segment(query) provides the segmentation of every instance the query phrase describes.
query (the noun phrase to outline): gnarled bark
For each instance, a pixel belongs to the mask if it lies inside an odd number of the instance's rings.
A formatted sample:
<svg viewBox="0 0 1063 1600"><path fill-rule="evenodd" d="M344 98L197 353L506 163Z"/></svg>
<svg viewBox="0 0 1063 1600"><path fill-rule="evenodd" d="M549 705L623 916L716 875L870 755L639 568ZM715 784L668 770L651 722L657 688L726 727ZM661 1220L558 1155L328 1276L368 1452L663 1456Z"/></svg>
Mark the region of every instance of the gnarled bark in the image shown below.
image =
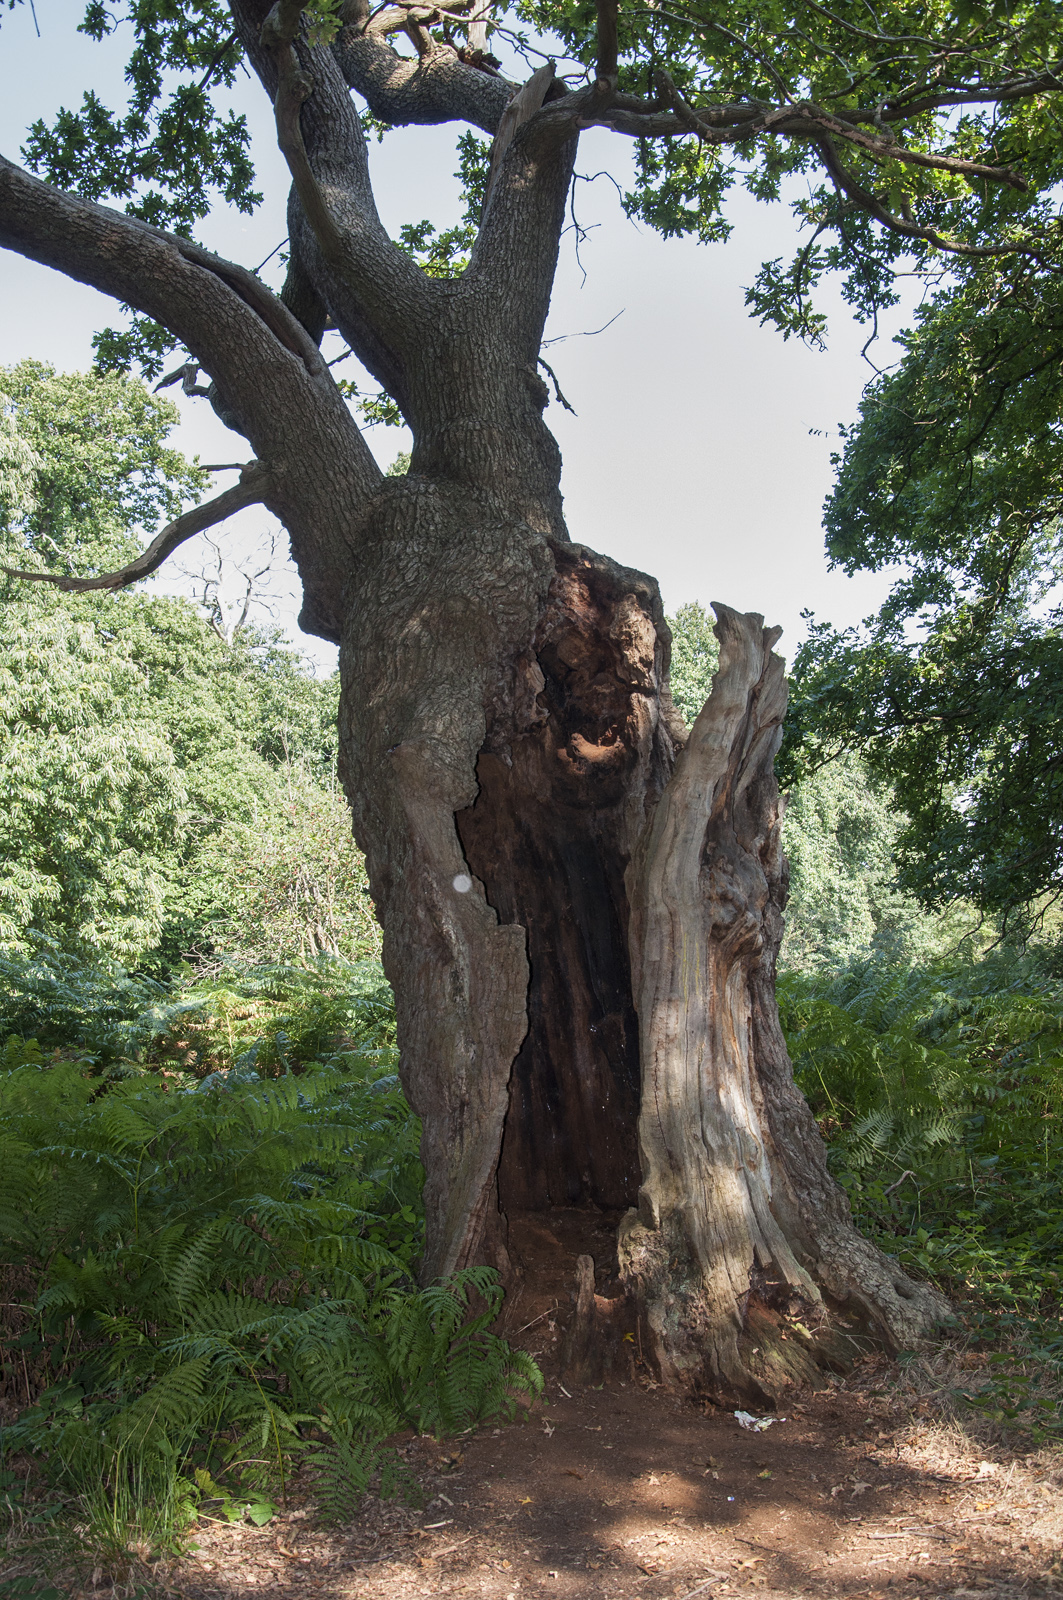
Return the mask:
<svg viewBox="0 0 1063 1600"><path fill-rule="evenodd" d="M895 1348L919 1340L946 1308L936 1292L913 1284L853 1230L846 1199L827 1172L824 1146L807 1105L795 1088L774 1002L775 963L782 930L786 869L781 847L781 808L773 771L786 703L784 664L771 650L779 632L717 604L720 663L713 687L630 867L633 987L640 1024L642 1079L639 1143L642 1178L637 1207L624 1219L620 1247L621 1267L642 1305L646 1344L665 1382L740 1399L763 1400L814 1374L817 1361L842 1361L860 1345L849 1330L871 1333Z"/></svg>

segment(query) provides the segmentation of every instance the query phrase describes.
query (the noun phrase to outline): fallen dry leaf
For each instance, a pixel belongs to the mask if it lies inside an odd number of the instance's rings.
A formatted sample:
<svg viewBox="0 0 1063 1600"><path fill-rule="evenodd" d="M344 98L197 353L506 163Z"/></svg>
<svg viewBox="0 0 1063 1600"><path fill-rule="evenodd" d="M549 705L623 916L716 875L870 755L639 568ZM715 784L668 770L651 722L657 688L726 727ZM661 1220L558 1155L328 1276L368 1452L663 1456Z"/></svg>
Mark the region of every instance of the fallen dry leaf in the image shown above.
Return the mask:
<svg viewBox="0 0 1063 1600"><path fill-rule="evenodd" d="M874 1487L870 1483L862 1482L855 1482L852 1487L852 1493L853 1497L861 1495Z"/></svg>

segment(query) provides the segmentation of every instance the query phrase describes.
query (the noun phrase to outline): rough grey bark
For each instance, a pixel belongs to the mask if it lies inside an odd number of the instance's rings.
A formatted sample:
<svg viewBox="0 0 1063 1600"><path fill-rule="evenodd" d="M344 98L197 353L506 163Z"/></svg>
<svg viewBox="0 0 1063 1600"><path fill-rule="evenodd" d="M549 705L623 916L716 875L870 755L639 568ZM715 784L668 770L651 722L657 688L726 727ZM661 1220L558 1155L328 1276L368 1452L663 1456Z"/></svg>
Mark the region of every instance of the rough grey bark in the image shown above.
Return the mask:
<svg viewBox="0 0 1063 1600"><path fill-rule="evenodd" d="M596 123L651 136L685 132L689 107L617 94L614 32L603 31L596 80L573 94L541 72L525 92L418 33L419 59L401 61L386 39L408 16L350 0L334 47L310 46L297 1L232 0L233 21L276 112L279 140L292 172L290 281L279 299L245 270L126 216L54 189L0 160L0 243L133 305L168 326L210 378L212 404L253 445L253 482L288 530L304 587L303 627L341 644L341 768L384 931L384 964L396 991L405 1088L424 1125L428 1280L484 1259L519 1280L506 1218L569 1207L590 1224L624 1215L621 1255L652 1358L667 1381L761 1396L839 1356L852 1317L893 1343L914 1341L941 1310L855 1234L806 1107L794 1090L772 996L784 885L771 761L782 711L781 671L759 626L724 611L725 667L689 742L668 695L669 636L654 581L570 542L561 507L559 452L542 416L549 396L537 368L579 129ZM391 241L378 218L352 85L385 120L435 122L460 117L498 136L487 203L469 266L460 279L430 279ZM383 480L316 347L329 319L401 408L415 439L409 475ZM619 1325L618 1302L596 1298L585 1259L572 1359L586 1369L597 1319ZM762 109L720 108L719 138L745 136ZM795 110L791 134L810 138L808 116Z"/></svg>

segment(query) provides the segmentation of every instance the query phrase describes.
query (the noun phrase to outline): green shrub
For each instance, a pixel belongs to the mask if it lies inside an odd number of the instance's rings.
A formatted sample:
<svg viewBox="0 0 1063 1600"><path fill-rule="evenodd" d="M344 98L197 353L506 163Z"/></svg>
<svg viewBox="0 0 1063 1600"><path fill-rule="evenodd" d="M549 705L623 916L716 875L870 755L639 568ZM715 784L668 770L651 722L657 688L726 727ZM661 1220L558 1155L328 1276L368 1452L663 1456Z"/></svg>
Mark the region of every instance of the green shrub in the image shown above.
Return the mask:
<svg viewBox="0 0 1063 1600"><path fill-rule="evenodd" d="M155 1042L169 1033L186 1013L201 1010L201 1002L182 993L179 987L103 962L96 966L61 950L52 939L37 935L32 954L0 949L0 1038L35 1039L45 1050L72 1050L104 1067L121 1060L142 1061Z"/></svg>
<svg viewBox="0 0 1063 1600"><path fill-rule="evenodd" d="M138 1003L157 994L135 981L112 997L111 1044L124 1027L141 1047L141 1060L71 1058L76 1037L92 1020L69 997L49 1019L51 1056L35 1040L12 1036L0 1058L0 1259L11 1281L21 1286L21 1316L10 1322L10 1355L34 1374L40 1392L0 1441L8 1463L29 1456L43 1469L55 1493L77 1499L85 1522L104 1543L171 1544L201 1503L214 1514L266 1519L294 1464L317 1466L322 1504L338 1513L379 1474L385 1491L401 1486L398 1462L382 1441L404 1425L441 1433L462 1429L540 1387L536 1368L488 1331L503 1294L491 1269L471 1269L434 1288L417 1290L413 1277L422 1240L419 1128L398 1087L390 994L377 969L332 966L309 972L275 968L174 994L134 1027ZM186 1046L192 1067L172 1060L175 1025Z"/></svg>
<svg viewBox="0 0 1063 1600"><path fill-rule="evenodd" d="M885 961L856 963L832 974L786 974L779 981L780 1010L798 1081L828 1138L831 1167L849 1194L857 1225L912 1272L933 1278L962 1303L967 1324L984 1339L1016 1341L1058 1374L1063 1370L1063 1323L1060 1316L1063 1281L1063 990L1043 961L999 953L979 961L939 962L920 967L892 966ZM1028 1381L1003 1372L982 1398L1007 1416L1030 1410L1036 1396L1002 1392ZM1038 1421L1058 1432L1063 1427L1055 1400Z"/></svg>

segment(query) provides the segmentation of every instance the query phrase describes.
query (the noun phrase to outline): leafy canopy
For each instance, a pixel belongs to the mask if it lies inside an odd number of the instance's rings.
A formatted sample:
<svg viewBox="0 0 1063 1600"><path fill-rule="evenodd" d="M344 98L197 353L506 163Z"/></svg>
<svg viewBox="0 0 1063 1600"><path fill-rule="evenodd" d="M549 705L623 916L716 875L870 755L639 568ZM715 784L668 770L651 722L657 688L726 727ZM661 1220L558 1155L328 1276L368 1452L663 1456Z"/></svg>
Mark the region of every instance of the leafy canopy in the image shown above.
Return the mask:
<svg viewBox="0 0 1063 1600"><path fill-rule="evenodd" d="M83 956L172 964L194 950L273 959L373 951L377 940L364 874L334 777L337 684L316 679L282 640L245 628L228 642L186 601L138 590L82 597L4 580L0 588L0 761L6 800L0 820L0 944L28 951L41 937ZM146 531L199 495L203 473L167 444L176 409L127 377L57 373L29 361L0 373L0 557L5 564L85 575L120 564L144 543Z"/></svg>
<svg viewBox="0 0 1063 1600"><path fill-rule="evenodd" d="M819 623L798 655L789 771L807 771L842 748L859 748L877 772L890 777L909 820L901 838L901 879L930 906L963 896L991 913L1027 920L1063 894L1063 648L1059 599L1063 465L1063 299L1056 277L1037 282L983 270L924 306L897 368L871 385L838 461L838 482L825 511L829 556L847 571L896 569L889 597L865 628L839 632Z"/></svg>
<svg viewBox="0 0 1063 1600"><path fill-rule="evenodd" d="M921 273L940 273L944 256L963 262L1012 259L1040 273L1058 260L1061 238L1057 186L1062 166L1055 0L932 0L915 8L906 0L840 0L829 6L814 0L653 0L645 6L622 5L618 18L618 84L629 105L655 103L680 117L680 136L659 137L651 121L619 127L638 134L635 177L624 206L660 234L722 240L730 232L723 202L736 182L764 201L788 200L805 237L794 259L765 262L747 296L753 312L791 334L818 340L824 324L810 297L825 273L844 271L846 297L863 319L896 300L895 271L902 258ZM23 152L29 165L52 182L96 198L117 200L148 220L189 232L219 200L247 211L258 203L245 123L227 104L242 53L227 10L211 0L141 0L123 16L91 0L80 27L94 39L129 28L128 105L106 108L90 87L80 106L33 125ZM490 20L495 45L535 65L550 53L573 88L594 75L599 49L596 9L585 0L520 0ZM461 170L474 203L461 224L439 235L422 223L407 224L400 237L430 273L461 271L477 218L484 150L464 135ZM454 49L466 24L460 9L417 18L432 48ZM311 34L325 40L343 21L340 7L310 6ZM115 359L129 359L134 347L120 339L106 346Z"/></svg>

